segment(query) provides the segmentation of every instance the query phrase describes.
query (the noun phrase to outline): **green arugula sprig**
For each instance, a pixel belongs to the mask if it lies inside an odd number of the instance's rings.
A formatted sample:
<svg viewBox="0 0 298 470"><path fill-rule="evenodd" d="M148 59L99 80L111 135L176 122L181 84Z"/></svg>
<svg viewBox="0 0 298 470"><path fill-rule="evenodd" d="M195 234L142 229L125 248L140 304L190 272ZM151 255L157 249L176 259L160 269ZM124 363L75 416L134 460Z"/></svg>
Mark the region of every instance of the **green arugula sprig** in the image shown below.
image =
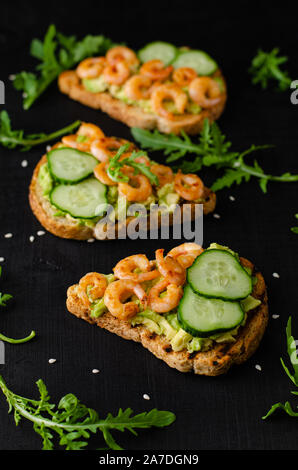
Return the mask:
<svg viewBox="0 0 298 470"><path fill-rule="evenodd" d="M288 61L288 58L285 56L279 56L279 49L275 47L272 51L268 52L264 52L263 50L259 49L256 56L252 60L250 69L249 70L252 76L252 83L256 84L260 83L263 89L267 88L269 81L274 80L278 82L278 86L279 90L283 91L289 88L291 81L287 71L281 70L280 66Z"/></svg>
<svg viewBox="0 0 298 470"><path fill-rule="evenodd" d="M58 138L63 135L68 134L80 125L81 122L78 120L67 126L61 129L49 134L41 133L35 134L31 134L24 136L24 130L12 130L11 126L11 122L8 113L4 110L0 112L0 143L1 145L10 149L13 149L19 146L22 147L21 151L26 151L37 145L43 144Z"/></svg>
<svg viewBox="0 0 298 470"><path fill-rule="evenodd" d="M13 82L16 89L21 90L24 94L23 107L26 111L32 105L48 87L52 82L56 80L60 73L75 66L78 63L87 57L104 54L114 43L109 39L102 35L93 36L88 35L78 42L76 36L66 36L56 31L56 27L52 23L49 27L43 40L33 39L30 46L30 54L41 62L36 67L37 73L23 71L17 74Z"/></svg>
<svg viewBox="0 0 298 470"><path fill-rule="evenodd" d="M60 446L64 446L66 450L80 450L88 445L88 441L92 433L102 432L104 440L109 448L115 450L122 450L112 436L111 431L116 430L123 432L126 430L137 436L136 429L143 429L153 427L167 427L175 421L175 416L172 412L153 409L149 412L145 412L132 416L133 411L128 407L125 411L120 408L116 417L109 413L105 419L100 418L97 412L81 403L77 397L73 394L68 394L61 398L58 405L50 403L50 398L45 384L41 379L36 382L40 396L39 400L25 398L15 394L9 389L0 375L0 387L6 397L9 407L9 412L14 411L14 418L17 426L22 417L30 420L33 424L34 431L41 436L43 443L43 450L52 450L54 447L54 436L58 437Z"/></svg>
<svg viewBox="0 0 298 470"><path fill-rule="evenodd" d="M27 337L20 339L16 339L10 338L0 333L0 341L4 341L9 343L12 344L21 344L29 341L33 338L35 337L35 331L32 331ZM9 300L13 298L13 296L9 294L4 294L0 293L0 306L2 307L6 307ZM0 266L0 278L2 274L2 266Z"/></svg>
<svg viewBox="0 0 298 470"><path fill-rule="evenodd" d="M289 369L284 362L283 358L280 358L281 363L283 368L287 375L295 386L298 387L298 352L296 346L296 342L292 334L292 330L291 317L289 317L287 324L286 331L287 347L287 351L293 370L293 374ZM278 409L282 409L290 416L294 417L298 417L298 413L293 410L291 405L288 401L284 403L279 402L273 405L268 412L262 419L267 419L271 415ZM291 393L298 396L298 391L292 391Z"/></svg>
<svg viewBox="0 0 298 470"><path fill-rule="evenodd" d="M291 231L296 234L298 234L298 226L295 226L291 228ZM296 215L295 213L295 218L298 219L298 212Z"/></svg>
<svg viewBox="0 0 298 470"><path fill-rule="evenodd" d="M178 166L185 172L198 172L204 167L215 166L217 170L224 169L224 174L215 181L211 188L214 192L226 187L230 187L234 183L238 185L243 182L247 182L253 177L257 178L262 191L266 194L268 181L289 182L294 182L298 181L298 175L293 175L289 173L285 173L279 176L270 175L265 173L256 160L253 165L248 165L244 159L250 154L258 150L273 147L270 145L252 146L248 149L242 152L230 151L231 144L221 132L219 127L215 122L210 125L208 120L205 119L202 131L198 143L193 143L183 131L181 136L171 135L163 135L156 130L152 132L147 130L136 128L132 128L132 134L135 140L139 142L142 148L153 151L160 150L164 152L167 157L166 162L173 163L191 153L195 156L193 160L185 160Z"/></svg>
<svg viewBox="0 0 298 470"><path fill-rule="evenodd" d="M127 165L133 168L136 175L137 174L142 173L147 177L152 184L158 185L158 177L151 171L149 166L144 163L138 162L135 160L139 157L148 156L142 151L132 151L129 156L120 160L121 156L129 150L130 144L128 143L119 148L116 154L111 158L107 171L108 176L115 182L129 182L129 177L123 173L123 167Z"/></svg>

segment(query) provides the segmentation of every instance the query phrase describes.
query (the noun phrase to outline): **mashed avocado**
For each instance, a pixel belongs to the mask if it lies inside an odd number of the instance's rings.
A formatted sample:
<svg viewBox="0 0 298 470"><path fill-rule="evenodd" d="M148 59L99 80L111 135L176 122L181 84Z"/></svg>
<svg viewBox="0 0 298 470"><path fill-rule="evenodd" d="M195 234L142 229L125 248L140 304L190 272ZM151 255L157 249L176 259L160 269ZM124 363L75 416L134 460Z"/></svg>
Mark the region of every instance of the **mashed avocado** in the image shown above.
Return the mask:
<svg viewBox="0 0 298 470"><path fill-rule="evenodd" d="M100 76L100 77L93 79L83 79L82 81L83 85L86 89L88 91L92 93L98 93L106 91L109 87L109 85L104 81L103 76Z"/></svg>
<svg viewBox="0 0 298 470"><path fill-rule="evenodd" d="M53 189L54 183L49 170L47 162L40 167L40 168L38 176L38 181L41 187L43 192L43 196L48 196L52 189Z"/></svg>
<svg viewBox="0 0 298 470"><path fill-rule="evenodd" d="M167 183L157 191L158 201L159 205L164 205L168 208L171 209L172 206L174 206L179 203L180 197L175 191L174 188L174 184L172 183Z"/></svg>

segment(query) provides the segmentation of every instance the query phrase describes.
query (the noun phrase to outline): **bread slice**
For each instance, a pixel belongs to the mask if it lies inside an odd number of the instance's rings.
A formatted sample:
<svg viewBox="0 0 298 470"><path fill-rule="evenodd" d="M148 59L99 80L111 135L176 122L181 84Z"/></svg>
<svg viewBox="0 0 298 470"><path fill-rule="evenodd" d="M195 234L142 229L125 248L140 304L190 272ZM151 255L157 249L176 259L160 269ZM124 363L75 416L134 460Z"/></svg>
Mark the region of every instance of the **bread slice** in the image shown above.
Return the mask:
<svg viewBox="0 0 298 470"><path fill-rule="evenodd" d="M129 105L111 96L108 92L94 93L87 91L81 83L79 78L75 71L66 71L60 74L58 81L58 85L61 92L69 96L70 98L95 109L100 109L115 119L121 121L131 127L137 127L150 130L156 128L163 133L170 133L179 134L182 130L188 134L193 135L198 133L202 130L204 119L208 118L211 123L220 117L224 109L227 97L226 92L222 94L222 98L220 102L211 108L204 110L197 115L191 114L186 114L182 116L178 116L173 120L169 120L159 116L145 112L139 107ZM218 71L213 75L224 79L220 71Z"/></svg>
<svg viewBox="0 0 298 470"><path fill-rule="evenodd" d="M33 213L46 230L59 237L63 238L81 240L86 240L95 237L95 229L82 225L73 218L59 217L54 215L57 211L43 195L43 192L38 180L38 176L40 168L43 164L47 162L46 156L43 156L35 168L29 190L29 202ZM204 189L204 196L203 209L204 215L214 211L216 203L216 194L206 187ZM195 203L190 203L189 201L185 201L189 207L183 205L183 200L180 205L182 213L186 208L190 209L190 216L193 220L195 216ZM123 223L117 223L115 230L117 239L118 232L123 228ZM130 222L133 218L131 217L126 219L126 224ZM172 225L171 213L169 219L170 225ZM147 224L149 229L149 215ZM106 239L109 239L108 233Z"/></svg>
<svg viewBox="0 0 298 470"><path fill-rule="evenodd" d="M265 331L268 320L268 310L266 286L262 275L254 266L254 265L244 258L240 258L241 264L252 269L252 275L256 277L257 281L254 287L252 295L257 299L261 300L261 304L253 310L248 312L247 320L244 326L239 328L238 334L234 343L225 343L217 344L211 349L205 352L195 352L190 354L185 350L177 352L173 351L170 345L164 336L157 335L151 332L143 326L138 326L132 327L129 322L121 321L108 313L95 320L90 317L88 308L84 307L77 293L78 284L72 286L68 289L66 306L69 312L80 318L116 334L122 338L139 342L147 349L153 353L156 357L166 362L170 367L175 368L181 372L193 372L200 375L215 376L226 373L233 364L240 364L247 360L256 350L259 345Z"/></svg>

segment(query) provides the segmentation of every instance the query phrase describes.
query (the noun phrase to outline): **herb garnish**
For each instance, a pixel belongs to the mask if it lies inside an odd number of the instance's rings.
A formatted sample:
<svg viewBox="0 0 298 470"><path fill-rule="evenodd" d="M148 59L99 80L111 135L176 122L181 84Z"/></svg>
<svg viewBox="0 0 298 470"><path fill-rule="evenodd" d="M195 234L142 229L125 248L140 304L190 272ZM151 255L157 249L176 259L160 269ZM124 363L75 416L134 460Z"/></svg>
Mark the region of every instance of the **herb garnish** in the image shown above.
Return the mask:
<svg viewBox="0 0 298 470"><path fill-rule="evenodd" d="M40 396L39 400L25 398L15 394L9 389L0 374L0 387L7 399L9 406L9 412L14 411L14 418L17 426L23 417L33 422L34 431L41 436L43 443L43 450L52 450L54 447L54 432L59 439L59 445L64 446L66 450L79 450L88 445L88 441L92 433L102 432L105 441L109 449L119 450L123 450L115 441L111 433L112 430L117 430L123 432L126 430L131 432L132 434L137 435L136 429L143 429L153 427L163 427L168 426L175 421L175 416L172 412L153 409L151 411L142 413L132 416L133 411L129 408L125 410L120 409L116 417L109 413L105 419L100 418L97 412L81 403L77 397L73 394L68 394L61 398L58 405L50 403L50 398L45 384L41 379L36 382Z"/></svg>
<svg viewBox="0 0 298 470"><path fill-rule="evenodd" d="M27 110L40 96L48 87L52 82L56 80L60 73L75 66L78 63L87 57L104 54L110 48L114 45L112 41L102 35L93 36L88 35L78 42L76 36L66 36L56 31L56 27L52 23L49 27L43 40L33 39L30 46L30 54L41 62L36 67L37 73L23 71L17 74L13 82L16 89L24 92L23 108Z"/></svg>
<svg viewBox="0 0 298 470"><path fill-rule="evenodd" d="M249 70L252 76L252 83L255 84L260 83L263 89L267 88L269 80L274 80L278 82L278 86L279 90L283 91L290 87L291 81L287 71L280 70L280 65L285 63L289 59L285 56L279 56L279 48L275 48L270 52L264 52L263 50L259 49L256 56L252 60L250 69Z"/></svg>
<svg viewBox="0 0 298 470"><path fill-rule="evenodd" d="M129 177L123 173L123 166L127 165L133 168L135 174L143 173L149 180L153 185L158 185L158 177L151 171L149 166L144 163L138 162L135 160L139 157L148 156L142 151L132 151L129 156L120 160L121 156L129 149L130 145L131 144L127 143L119 148L116 154L111 158L107 171L108 176L115 182L129 182Z"/></svg>
<svg viewBox="0 0 298 470"><path fill-rule="evenodd" d="M31 134L24 136L24 130L12 130L11 126L11 122L8 113L4 110L0 112L0 144L10 149L16 148L17 146L21 146L23 151L27 151L33 147L50 141L56 139L61 136L69 133L80 125L80 121L76 121L69 125L61 129L50 134L41 133L35 134Z"/></svg>
<svg viewBox="0 0 298 470"><path fill-rule="evenodd" d="M292 335L291 318L290 316L287 323L286 331L287 345L287 351L293 370L292 374L289 369L285 364L284 359L280 358L282 366L285 371L287 375L295 386L298 387L298 352L296 346L297 343ZM273 405L266 415L261 419L265 419L271 415L279 408L283 409L288 415L294 417L298 417L298 413L293 410L291 405L288 401L284 403L279 402ZM298 395L297 391L290 392L295 395Z"/></svg>
<svg viewBox="0 0 298 470"><path fill-rule="evenodd" d="M15 339L7 337L0 333L0 341L4 341L13 344L19 344L24 343L30 341L34 336L35 338L35 333L36 332L32 331L29 336L26 337L21 339ZM8 301L13 298L13 296L9 294L4 294L0 293L0 306L2 307L6 307L7 305L7 301ZM2 274L2 268L0 265L0 278Z"/></svg>
<svg viewBox="0 0 298 470"><path fill-rule="evenodd" d="M291 228L291 231L296 234L298 234L298 226L295 226ZM298 219L298 212L296 215L295 213L295 218Z"/></svg>
<svg viewBox="0 0 298 470"><path fill-rule="evenodd" d="M163 135L156 130L152 132L147 130L136 128L132 128L132 134L135 140L141 144L141 147L151 151L162 150L167 156L167 163L175 162L184 157L189 153L196 155L192 161L183 159L185 160L178 166L185 172L197 172L203 167L215 166L218 170L224 169L224 174L214 182L210 189L217 191L226 187L230 187L233 183L239 184L243 182L247 182L253 177L257 178L262 191L266 194L268 181L289 182L294 182L298 181L298 175L294 175L290 173L285 173L279 176L270 175L265 173L256 160L253 165L248 165L244 160L245 157L255 151L272 147L271 145L267 145L257 146L253 145L248 149L242 152L235 152L230 151L231 144L222 133L219 127L215 122L210 125L208 120L205 119L198 143L193 143L189 137L183 131L181 136L173 135Z"/></svg>

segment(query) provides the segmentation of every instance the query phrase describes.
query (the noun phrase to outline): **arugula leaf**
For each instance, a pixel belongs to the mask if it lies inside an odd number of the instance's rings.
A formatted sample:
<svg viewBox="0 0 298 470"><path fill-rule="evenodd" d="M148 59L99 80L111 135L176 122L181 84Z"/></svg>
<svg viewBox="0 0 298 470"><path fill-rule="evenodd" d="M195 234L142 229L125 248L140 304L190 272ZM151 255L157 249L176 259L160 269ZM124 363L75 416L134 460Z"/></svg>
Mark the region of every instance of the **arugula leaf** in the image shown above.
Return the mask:
<svg viewBox="0 0 298 470"><path fill-rule="evenodd" d="M150 169L146 164L136 161L137 158L146 156L143 151L134 151L127 157L120 160L122 156L128 149L131 144L127 143L119 148L116 154L111 159L107 171L108 176L115 182L129 182L129 177L123 173L123 167L126 165L130 166L135 169L135 174L141 173L145 175L153 185L158 185L158 178Z"/></svg>
<svg viewBox="0 0 298 470"><path fill-rule="evenodd" d="M73 36L66 36L56 31L56 27L53 24L49 26L43 41L34 38L30 46L30 54L41 62L36 67L37 73L23 71L16 75L13 83L16 89L22 91L24 96L23 105L23 109L29 109L32 105L48 87L52 82L56 80L60 73L75 66L79 62L85 58L97 54L102 55L115 44L112 41L102 35L95 36L89 35L79 41Z"/></svg>
<svg viewBox="0 0 298 470"><path fill-rule="evenodd" d="M263 50L259 49L256 56L252 60L250 69L249 70L252 76L252 83L255 84L260 83L263 89L267 88L269 81L274 80L278 82L278 88L282 91L286 90L290 85L292 80L290 78L287 71L280 70L280 65L284 64L289 59L285 56L279 56L279 48L275 48L268 52L264 52Z"/></svg>
<svg viewBox="0 0 298 470"><path fill-rule="evenodd" d="M291 230L293 233L298 234L298 226L294 226L296 227L292 227ZM295 213L295 218L298 219L298 212L296 215Z"/></svg>
<svg viewBox="0 0 298 470"><path fill-rule="evenodd" d="M171 163L183 158L183 160L179 167L185 173L189 172L194 173L199 171L204 167L209 167L213 166L218 170L224 169L224 173L215 181L211 187L214 192L234 184L240 184L243 182L247 182L253 177L257 178L261 189L265 194L267 191L267 185L268 181L288 182L294 182L298 181L298 175L293 175L288 173L278 176L266 174L256 160L252 166L245 163L245 157L256 151L273 147L270 145L265 145L257 146L253 145L243 152L230 151L231 142L226 140L225 136L220 130L219 126L215 122L210 125L208 120L205 119L198 143L193 143L188 136L184 133L180 136L172 134L166 135L161 134L156 130L152 132L147 130L132 128L132 134L135 140L138 141L142 148L152 151L163 151L167 157L166 162ZM194 160L187 160L185 157L189 154L195 155Z"/></svg>
<svg viewBox="0 0 298 470"><path fill-rule="evenodd" d="M43 443L43 450L51 450L54 448L53 439L55 435L59 437L59 445L64 446L66 450L78 450L87 446L91 433L101 432L106 443L110 449L117 450L123 449L116 442L110 431L117 430L123 432L127 430L133 434L137 435L136 429L143 429L153 427L167 427L175 421L175 416L172 412L166 411L160 411L155 409L132 416L133 411L129 408L125 410L120 409L116 417L109 413L105 419L100 419L97 412L81 403L77 397L73 394L68 394L62 397L58 405L50 403L50 397L44 383L41 379L36 382L38 387L40 398L39 400L30 399L22 397L12 392L7 386L0 374L0 387L6 397L9 407L9 412L14 411L15 424L18 425L22 417L30 420L33 424L34 431L41 436Z"/></svg>
<svg viewBox="0 0 298 470"><path fill-rule="evenodd" d="M269 416L273 414L276 410L280 408L284 410L288 415L294 417L298 417L298 412L293 411L293 410L290 403L288 401L284 403L284 404L280 402L273 405L266 415L262 417L263 420L267 419Z"/></svg>
<svg viewBox="0 0 298 470"><path fill-rule="evenodd" d="M13 298L13 296L9 294L4 294L0 293L0 306L5 307L7 306L6 302ZM2 274L2 266L0 266L0 278Z"/></svg>
<svg viewBox="0 0 298 470"><path fill-rule="evenodd" d="M12 130L11 126L11 122L8 113L4 110L0 112L0 143L1 145L10 149L16 148L17 146L21 146L23 151L27 151L33 147L50 141L56 139L62 135L69 134L72 130L76 128L80 125L80 121L76 121L69 125L59 130L49 134L42 133L31 134L24 136L24 130Z"/></svg>
<svg viewBox="0 0 298 470"><path fill-rule="evenodd" d="M296 342L292 334L291 317L289 317L287 324L286 331L287 345L287 349L288 355L294 371L294 374L291 374L289 370L286 366L282 358L280 358L281 362L282 365L286 373L292 382L298 387L298 359L297 355Z"/></svg>

